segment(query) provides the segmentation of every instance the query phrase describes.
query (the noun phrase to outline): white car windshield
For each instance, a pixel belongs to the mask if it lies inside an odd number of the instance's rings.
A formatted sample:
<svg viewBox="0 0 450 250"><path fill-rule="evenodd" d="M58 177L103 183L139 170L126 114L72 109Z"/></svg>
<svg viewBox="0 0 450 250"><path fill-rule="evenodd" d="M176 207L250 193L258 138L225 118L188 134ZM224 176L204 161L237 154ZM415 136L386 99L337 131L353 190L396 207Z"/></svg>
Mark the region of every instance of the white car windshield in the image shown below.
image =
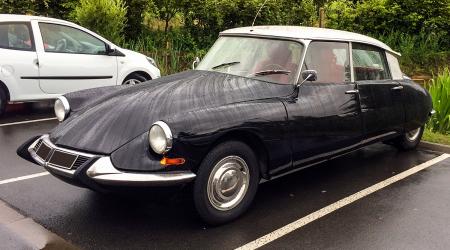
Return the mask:
<svg viewBox="0 0 450 250"><path fill-rule="evenodd" d="M296 78L303 49L303 45L298 42L284 40L247 37L239 37L223 36L218 39L201 62L196 69L201 70L213 71L253 78L283 84L293 84Z"/></svg>

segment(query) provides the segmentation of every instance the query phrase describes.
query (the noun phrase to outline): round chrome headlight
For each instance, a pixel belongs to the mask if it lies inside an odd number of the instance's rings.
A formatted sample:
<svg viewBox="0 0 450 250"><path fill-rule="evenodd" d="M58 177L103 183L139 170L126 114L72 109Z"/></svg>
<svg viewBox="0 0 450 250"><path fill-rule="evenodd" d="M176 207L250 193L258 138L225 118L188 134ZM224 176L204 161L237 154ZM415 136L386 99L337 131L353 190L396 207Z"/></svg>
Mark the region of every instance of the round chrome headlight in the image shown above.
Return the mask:
<svg viewBox="0 0 450 250"><path fill-rule="evenodd" d="M172 145L172 135L171 131L169 127L165 122L161 121L156 121L151 127L149 133L149 143L151 147L154 152L159 154L163 154L167 152L171 149Z"/></svg>
<svg viewBox="0 0 450 250"><path fill-rule="evenodd" d="M59 96L55 102L54 107L55 114L57 118L60 122L64 121L68 116L70 111L70 106L68 100L63 96Z"/></svg>

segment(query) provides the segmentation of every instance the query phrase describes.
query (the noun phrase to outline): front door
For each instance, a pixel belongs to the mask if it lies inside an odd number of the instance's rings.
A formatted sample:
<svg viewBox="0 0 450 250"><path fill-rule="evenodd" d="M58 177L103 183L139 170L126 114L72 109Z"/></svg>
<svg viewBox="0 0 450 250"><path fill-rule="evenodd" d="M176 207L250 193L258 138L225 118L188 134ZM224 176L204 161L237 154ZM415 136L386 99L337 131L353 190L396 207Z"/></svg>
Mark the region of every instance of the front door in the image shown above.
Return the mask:
<svg viewBox="0 0 450 250"><path fill-rule="evenodd" d="M396 81L392 79L387 63L386 56L384 51L376 47L364 44L352 43L352 51L354 74L359 92L361 107L364 133L367 140L377 139L398 132L402 132L404 124L404 107L402 99L403 86Z"/></svg>
<svg viewBox="0 0 450 250"><path fill-rule="evenodd" d="M362 138L362 125L360 109L356 86L351 80L349 49L349 43L341 42L326 42L316 41L309 44L302 70L316 70L318 76L315 82L306 82L299 87L298 99L286 104L289 119L294 166L327 158L332 155L342 153L358 146Z"/></svg>
<svg viewBox="0 0 450 250"><path fill-rule="evenodd" d="M81 30L72 27L59 24L39 22L37 27L40 31L41 37L40 49L37 50L38 54L40 73L40 86L43 91L50 94L61 94L84 89L112 85L116 85L117 77L117 57L106 55L106 44L99 39Z"/></svg>

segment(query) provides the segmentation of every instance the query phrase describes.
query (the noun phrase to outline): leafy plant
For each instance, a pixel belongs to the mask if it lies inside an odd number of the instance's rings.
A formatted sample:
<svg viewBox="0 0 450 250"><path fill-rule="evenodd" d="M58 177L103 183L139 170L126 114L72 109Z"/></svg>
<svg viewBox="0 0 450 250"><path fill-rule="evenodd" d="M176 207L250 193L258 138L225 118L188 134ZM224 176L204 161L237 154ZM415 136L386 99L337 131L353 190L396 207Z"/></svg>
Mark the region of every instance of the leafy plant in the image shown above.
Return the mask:
<svg viewBox="0 0 450 250"><path fill-rule="evenodd" d="M447 67L440 72L440 73L436 78L432 80L428 90L431 95L433 104L433 108L436 112L432 117L428 123L427 128L433 132L437 132L443 134L450 134L450 69Z"/></svg>
<svg viewBox="0 0 450 250"><path fill-rule="evenodd" d="M74 19L83 26L96 32L116 43L120 43L124 40L123 31L126 24L126 18L127 8L123 0L80 0L79 5L74 9L73 14Z"/></svg>

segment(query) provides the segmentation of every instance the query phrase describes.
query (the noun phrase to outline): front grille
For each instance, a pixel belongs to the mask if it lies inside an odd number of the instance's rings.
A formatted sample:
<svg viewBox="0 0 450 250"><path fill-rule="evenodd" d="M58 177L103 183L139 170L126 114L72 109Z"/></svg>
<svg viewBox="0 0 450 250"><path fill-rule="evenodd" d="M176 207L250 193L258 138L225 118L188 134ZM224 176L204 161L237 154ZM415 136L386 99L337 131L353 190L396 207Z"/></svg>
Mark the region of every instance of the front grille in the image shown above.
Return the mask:
<svg viewBox="0 0 450 250"><path fill-rule="evenodd" d="M54 150L48 162L52 165L55 166L64 168L71 169L77 158L77 155L61 151L56 149L57 150Z"/></svg>
<svg viewBox="0 0 450 250"><path fill-rule="evenodd" d="M74 164L73 163L73 168L76 169L82 165L90 159L90 158L85 156L79 155Z"/></svg>
<svg viewBox="0 0 450 250"><path fill-rule="evenodd" d="M36 154L43 160L45 161L47 158L52 149L44 143L41 143L41 144L37 150L36 149Z"/></svg>
<svg viewBox="0 0 450 250"><path fill-rule="evenodd" d="M40 139L39 140L35 146L34 147L34 151L36 152L39 148L41 145L43 141L44 140Z"/></svg>
<svg viewBox="0 0 450 250"><path fill-rule="evenodd" d="M86 154L77 153L76 151L68 150L58 147L54 145L50 142L46 142L44 137L44 139L40 139L32 149L35 153L37 157L50 166L62 168L67 169L76 169L81 166L93 157Z"/></svg>

